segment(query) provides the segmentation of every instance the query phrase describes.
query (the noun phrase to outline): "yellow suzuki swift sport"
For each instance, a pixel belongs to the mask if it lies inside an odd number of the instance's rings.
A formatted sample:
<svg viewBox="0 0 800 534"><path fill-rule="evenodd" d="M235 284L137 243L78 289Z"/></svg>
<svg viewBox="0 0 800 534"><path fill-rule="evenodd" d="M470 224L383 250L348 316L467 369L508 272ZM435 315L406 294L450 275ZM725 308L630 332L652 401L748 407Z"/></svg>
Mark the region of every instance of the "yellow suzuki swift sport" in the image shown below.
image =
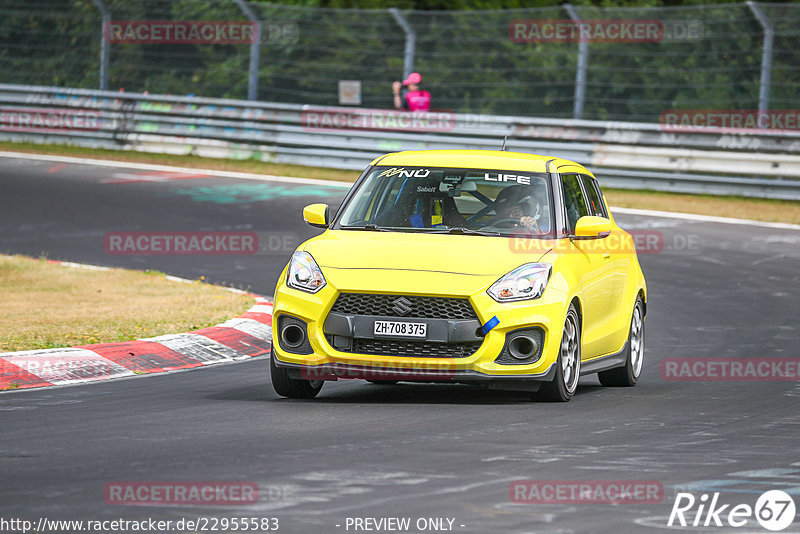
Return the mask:
<svg viewBox="0 0 800 534"><path fill-rule="evenodd" d="M273 316L273 350L270 362L272 385L279 395L294 398L315 398L325 381L356 378L380 384L410 381L484 384L491 388L529 391L534 399L568 401L574 396L580 376L597 372L603 386L633 386L642 372L647 291L631 236L616 225L594 176L583 166L558 158L500 151L439 150L390 153L374 160L356 182L333 217L324 203L307 206L302 213L307 223L327 230L299 246L281 275L275 293Z"/></svg>

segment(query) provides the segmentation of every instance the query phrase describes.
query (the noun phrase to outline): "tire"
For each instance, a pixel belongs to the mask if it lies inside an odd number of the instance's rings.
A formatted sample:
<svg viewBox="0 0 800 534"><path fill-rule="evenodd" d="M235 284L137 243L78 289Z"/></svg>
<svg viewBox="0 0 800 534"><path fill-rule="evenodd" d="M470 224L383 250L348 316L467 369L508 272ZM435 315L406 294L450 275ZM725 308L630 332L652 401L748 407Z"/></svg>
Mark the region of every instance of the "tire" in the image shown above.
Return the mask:
<svg viewBox="0 0 800 534"><path fill-rule="evenodd" d="M297 399L313 399L319 392L325 382L321 380L312 380L294 379L288 376L288 369L276 366L274 360L274 356L270 356L270 372L272 385L276 393L285 397Z"/></svg>
<svg viewBox="0 0 800 534"><path fill-rule="evenodd" d="M537 392L533 394L534 400L554 402L567 402L572 398L577 388L578 381L580 377L581 336L580 321L575 305L570 305L566 318L558 357L556 363L556 370L554 378L550 381L542 384Z"/></svg>
<svg viewBox="0 0 800 534"><path fill-rule="evenodd" d="M396 380L368 380L366 381L376 385L395 385L399 382Z"/></svg>
<svg viewBox="0 0 800 534"><path fill-rule="evenodd" d="M638 297L632 313L628 342L626 351L627 355L625 366L597 373L601 385L609 387L631 387L636 384L641 373L643 364L645 344L644 315L644 307L641 298Z"/></svg>

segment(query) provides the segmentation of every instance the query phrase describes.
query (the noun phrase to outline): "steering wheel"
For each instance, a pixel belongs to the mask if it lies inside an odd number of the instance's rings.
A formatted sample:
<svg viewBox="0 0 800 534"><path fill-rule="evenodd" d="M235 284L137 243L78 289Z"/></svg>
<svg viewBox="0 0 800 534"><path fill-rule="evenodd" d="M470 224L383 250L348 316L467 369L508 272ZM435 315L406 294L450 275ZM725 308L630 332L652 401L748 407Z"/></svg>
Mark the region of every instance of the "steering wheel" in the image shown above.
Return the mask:
<svg viewBox="0 0 800 534"><path fill-rule="evenodd" d="M515 226L519 225L520 221L518 218L503 218L481 228L481 230L489 228L511 228Z"/></svg>

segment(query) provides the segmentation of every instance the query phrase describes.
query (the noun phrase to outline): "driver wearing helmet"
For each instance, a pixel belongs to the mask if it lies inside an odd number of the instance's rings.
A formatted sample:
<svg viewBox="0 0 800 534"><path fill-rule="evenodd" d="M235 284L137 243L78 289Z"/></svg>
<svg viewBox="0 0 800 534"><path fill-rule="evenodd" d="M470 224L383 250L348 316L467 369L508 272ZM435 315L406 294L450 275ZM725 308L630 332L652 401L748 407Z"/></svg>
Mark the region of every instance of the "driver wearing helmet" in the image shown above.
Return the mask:
<svg viewBox="0 0 800 534"><path fill-rule="evenodd" d="M541 207L536 194L536 187L522 185L514 185L503 188L494 200L494 208L496 215L494 221L499 222L505 220L516 220L513 226L537 233L543 233L538 224L537 220Z"/></svg>

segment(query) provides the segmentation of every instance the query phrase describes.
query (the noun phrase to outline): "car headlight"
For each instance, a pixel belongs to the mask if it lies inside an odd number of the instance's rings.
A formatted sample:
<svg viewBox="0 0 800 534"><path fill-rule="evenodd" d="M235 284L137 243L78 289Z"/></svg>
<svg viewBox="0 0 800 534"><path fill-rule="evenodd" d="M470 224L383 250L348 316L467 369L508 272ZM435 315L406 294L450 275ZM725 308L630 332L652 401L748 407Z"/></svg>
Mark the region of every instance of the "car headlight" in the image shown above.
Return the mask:
<svg viewBox="0 0 800 534"><path fill-rule="evenodd" d="M326 281L319 267L313 258L309 253L301 251L296 251L293 255L290 262L288 270L287 285L290 287L312 293L315 293L326 285Z"/></svg>
<svg viewBox="0 0 800 534"><path fill-rule="evenodd" d="M551 264L537 263L529 263L515 269L502 277L486 291L493 299L499 302L515 301L539 298L542 294L548 282L552 268Z"/></svg>

